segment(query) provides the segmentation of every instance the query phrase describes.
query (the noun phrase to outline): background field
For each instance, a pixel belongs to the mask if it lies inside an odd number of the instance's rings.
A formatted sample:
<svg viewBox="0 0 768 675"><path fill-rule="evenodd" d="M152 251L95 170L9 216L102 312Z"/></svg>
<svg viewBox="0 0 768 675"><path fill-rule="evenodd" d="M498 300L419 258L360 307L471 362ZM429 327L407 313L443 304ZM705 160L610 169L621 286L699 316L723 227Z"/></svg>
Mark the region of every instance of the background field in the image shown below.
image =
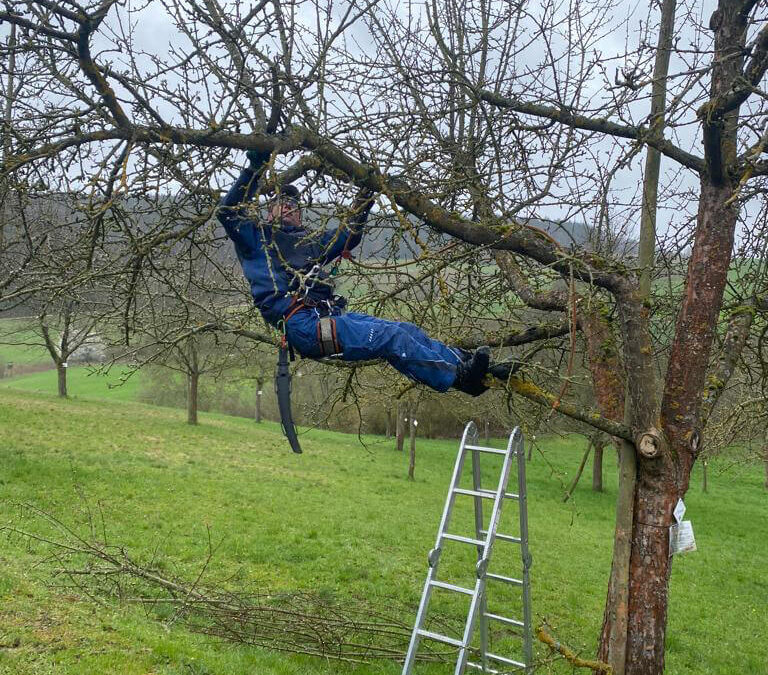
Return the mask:
<svg viewBox="0 0 768 675"><path fill-rule="evenodd" d="M111 543L123 546L135 560L152 563L165 573L192 581L200 572L207 554L209 531L216 550L203 579L219 588L281 591L312 590L348 606L363 598L408 624L413 618L458 442L419 440L415 482L406 480L407 458L380 437L363 438L317 430L304 436L305 455L290 454L275 424L205 414L199 427L184 424L184 412L122 401L68 400L6 388L0 390L0 488L3 524L34 532L50 531L23 503L45 510L80 532L88 533L88 514L97 514ZM227 644L188 631L182 621L103 597L99 603L57 587L48 546L6 532L0 554L0 674L81 673L173 674L398 673L400 667L390 664L352 666ZM672 573L667 669L669 673L766 673L768 582L765 575L766 499L759 467L732 458L710 465L710 493L702 494L697 473L686 501L700 550L676 560ZM593 494L586 479L570 503L562 504L562 493L585 444L579 436L539 439L529 466L529 481L534 613L537 625L545 621L558 639L592 656L600 623L610 556L615 488L614 464L606 461L606 494ZM572 672L540 646L541 672ZM499 547L496 562L514 575L517 558ZM443 571L462 574L466 563L457 556ZM416 672L449 673L449 667L431 666ZM459 608L446 601L438 609L449 613ZM512 597L499 601L514 615Z"/></svg>

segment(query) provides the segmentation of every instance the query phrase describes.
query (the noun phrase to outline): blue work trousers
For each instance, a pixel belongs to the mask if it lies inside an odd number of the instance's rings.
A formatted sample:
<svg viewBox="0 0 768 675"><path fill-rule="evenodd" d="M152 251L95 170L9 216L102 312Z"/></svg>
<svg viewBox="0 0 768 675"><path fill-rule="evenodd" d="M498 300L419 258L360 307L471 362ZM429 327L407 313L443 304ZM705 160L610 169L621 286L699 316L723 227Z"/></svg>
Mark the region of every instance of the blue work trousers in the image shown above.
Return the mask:
<svg viewBox="0 0 768 675"><path fill-rule="evenodd" d="M385 320L359 313L339 313L335 310L331 317L335 319L337 338L342 350L342 359L346 361L358 361L374 359L384 359L405 376L443 393L453 384L456 377L456 366L462 358L459 351L429 337L418 327L410 323ZM289 343L303 356L316 359L321 356L318 334L319 313L313 309L305 308L294 314L286 323L286 336Z"/></svg>

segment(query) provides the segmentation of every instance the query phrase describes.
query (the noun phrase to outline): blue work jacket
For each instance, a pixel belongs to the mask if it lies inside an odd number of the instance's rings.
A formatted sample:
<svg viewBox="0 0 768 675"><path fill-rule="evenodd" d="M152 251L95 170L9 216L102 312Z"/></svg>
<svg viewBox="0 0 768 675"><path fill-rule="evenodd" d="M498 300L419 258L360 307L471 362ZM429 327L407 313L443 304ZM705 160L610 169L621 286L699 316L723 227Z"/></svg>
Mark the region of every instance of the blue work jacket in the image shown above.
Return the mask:
<svg viewBox="0 0 768 675"><path fill-rule="evenodd" d="M348 222L347 226L314 231L299 227L286 226L278 227L260 219L254 219L245 213L244 205L251 200L257 191L260 171L269 156L264 154L262 160L243 170L238 179L220 203L218 217L234 246L245 276L249 283L254 303L266 321L275 326L282 320L297 294L319 303L333 300L333 287L329 275L322 267L358 245L370 206L360 209ZM308 282L307 275L315 266L319 266Z"/></svg>

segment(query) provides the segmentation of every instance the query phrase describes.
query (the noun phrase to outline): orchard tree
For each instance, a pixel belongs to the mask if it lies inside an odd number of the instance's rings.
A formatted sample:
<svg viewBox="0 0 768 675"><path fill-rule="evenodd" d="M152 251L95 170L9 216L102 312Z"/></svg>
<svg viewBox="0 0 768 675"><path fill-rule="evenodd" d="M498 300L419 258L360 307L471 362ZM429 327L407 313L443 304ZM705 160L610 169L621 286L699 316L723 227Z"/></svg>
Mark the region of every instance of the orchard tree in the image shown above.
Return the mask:
<svg viewBox="0 0 768 675"><path fill-rule="evenodd" d="M267 183L279 173L331 201L345 201L352 184L379 192L379 205L398 220L389 242L394 253L407 231L417 265L403 271L393 255L378 266L404 282L376 286L376 310L399 316L404 306L426 326L467 345L487 342L518 349L542 342L541 352L584 348L598 410L586 407L572 390L573 358L565 358L557 372L537 366L507 382L509 392L574 418L617 439L622 457L614 556L599 653L619 673L662 673L670 566L668 543L673 507L688 489L692 465L707 443L706 423L747 347L763 380L766 289L764 250L768 44L767 8L755 0L722 0L707 19L695 3L678 12L670 0L633 17L619 0L570 3L478 2L259 2L251 6L207 0L132 7L116 1L85 3L5 2L0 18L17 29L5 51L23 56L31 76L17 83L9 115L12 152L5 157L3 179L30 185L41 175L56 189L81 188L106 206L120 196L146 198L181 190L186 198L211 201L210 187L224 188L243 159L239 149L272 152ZM160 218L151 236L115 228L131 254L110 265L124 307L131 308L137 278L147 261L197 231ZM603 234L616 222L642 234L639 254L559 239L545 223L587 223ZM140 28L146 20L165 25L173 37L162 48L144 43ZM6 275L5 293L18 292L16 277ZM643 181L631 170L646 155ZM626 48L616 48L615 34L627 33ZM376 278L360 263L355 274ZM665 225L654 233L657 212Z"/></svg>

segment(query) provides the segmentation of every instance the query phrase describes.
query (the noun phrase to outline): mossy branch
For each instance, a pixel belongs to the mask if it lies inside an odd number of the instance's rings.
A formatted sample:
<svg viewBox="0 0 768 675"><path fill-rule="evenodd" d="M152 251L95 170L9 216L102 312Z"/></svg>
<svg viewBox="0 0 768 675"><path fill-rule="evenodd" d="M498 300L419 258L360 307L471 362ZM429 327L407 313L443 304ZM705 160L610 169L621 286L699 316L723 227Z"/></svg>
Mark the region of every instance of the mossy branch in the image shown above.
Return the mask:
<svg viewBox="0 0 768 675"><path fill-rule="evenodd" d="M555 409L562 414L577 420L611 435L634 443L634 435L629 427L621 423L608 419L595 410L580 407L563 401L553 393L545 390L533 383L525 381L517 377L513 376L508 379L506 385L509 391L516 393L528 399Z"/></svg>
<svg viewBox="0 0 768 675"><path fill-rule="evenodd" d="M605 675L612 675L613 671L612 667L608 664L597 660L589 660L580 658L577 654L556 640L541 627L536 630L536 637L552 650L560 654L570 663L575 667L580 668L588 668L597 673L602 673Z"/></svg>

